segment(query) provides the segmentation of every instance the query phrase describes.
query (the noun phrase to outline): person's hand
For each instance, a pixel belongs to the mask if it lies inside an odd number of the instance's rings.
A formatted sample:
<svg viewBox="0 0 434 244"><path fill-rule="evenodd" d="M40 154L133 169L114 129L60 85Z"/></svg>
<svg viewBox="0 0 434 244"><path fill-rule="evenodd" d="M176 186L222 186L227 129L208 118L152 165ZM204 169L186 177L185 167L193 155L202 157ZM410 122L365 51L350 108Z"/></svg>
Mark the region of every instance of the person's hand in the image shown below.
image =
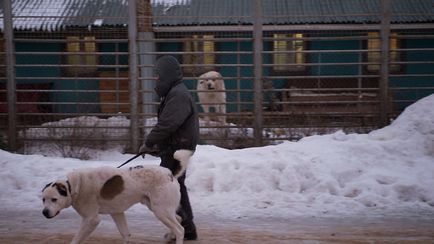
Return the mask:
<svg viewBox="0 0 434 244"><path fill-rule="evenodd" d="M143 158L145 154L149 154L153 156L158 156L159 151L157 146L155 144L153 147L149 147L144 143L143 143L139 150L139 153L143 155L142 156Z"/></svg>

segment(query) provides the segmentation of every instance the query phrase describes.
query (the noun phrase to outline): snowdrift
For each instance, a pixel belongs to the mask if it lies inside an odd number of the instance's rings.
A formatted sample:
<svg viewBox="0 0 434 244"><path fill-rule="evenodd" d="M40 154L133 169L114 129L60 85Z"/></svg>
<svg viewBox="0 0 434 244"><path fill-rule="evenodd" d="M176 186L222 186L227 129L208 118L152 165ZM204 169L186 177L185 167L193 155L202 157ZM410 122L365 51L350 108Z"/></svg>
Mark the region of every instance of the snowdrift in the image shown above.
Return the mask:
<svg viewBox="0 0 434 244"><path fill-rule="evenodd" d="M341 131L328 135L307 137L297 142L285 142L279 145L235 150L228 150L213 146L199 146L189 165L187 183L194 212L204 214L214 214L221 217L234 218L241 218L245 216L257 216L283 218L294 216L342 216L350 214L381 214L389 212L412 211L434 213L434 94L408 107L391 125L367 134L346 134ZM93 161L83 161L75 159L34 155L17 155L0 150L0 164L3 169L0 173L0 195L3 209L29 209L41 211L40 192L44 185L54 179L64 177L71 169L106 165L117 166L133 155L123 155L116 151L99 151ZM159 164L159 159L149 156L142 160L133 161L129 166L140 164ZM143 211L135 207L128 211Z"/></svg>

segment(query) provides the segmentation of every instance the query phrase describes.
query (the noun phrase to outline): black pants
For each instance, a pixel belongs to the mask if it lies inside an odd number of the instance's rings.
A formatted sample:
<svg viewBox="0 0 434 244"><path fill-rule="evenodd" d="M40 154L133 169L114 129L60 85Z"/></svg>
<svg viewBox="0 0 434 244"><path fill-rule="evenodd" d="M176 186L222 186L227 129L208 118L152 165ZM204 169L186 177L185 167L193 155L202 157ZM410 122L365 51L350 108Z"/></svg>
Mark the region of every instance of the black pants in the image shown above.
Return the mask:
<svg viewBox="0 0 434 244"><path fill-rule="evenodd" d="M185 183L186 174L185 173L177 179L180 185L181 199L180 203L180 207L177 212L177 213L182 219L181 225L185 228L185 232L187 233L191 232L195 232L195 226L193 222L193 215L188 195L187 189ZM172 157L174 152L175 151L169 150L163 152L160 156L161 160L160 166L165 167L172 171L173 174L178 170L180 166L180 162Z"/></svg>

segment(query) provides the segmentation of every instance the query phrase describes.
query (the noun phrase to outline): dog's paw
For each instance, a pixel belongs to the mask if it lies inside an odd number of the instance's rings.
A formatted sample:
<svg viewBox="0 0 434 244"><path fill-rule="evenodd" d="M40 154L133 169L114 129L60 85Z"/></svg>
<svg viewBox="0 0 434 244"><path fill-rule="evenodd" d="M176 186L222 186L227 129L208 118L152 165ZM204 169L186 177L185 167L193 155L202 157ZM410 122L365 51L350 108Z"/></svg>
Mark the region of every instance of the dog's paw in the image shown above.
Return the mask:
<svg viewBox="0 0 434 244"><path fill-rule="evenodd" d="M170 232L171 233L167 233L164 235L164 239L167 241L172 241L176 240L176 236L172 233Z"/></svg>

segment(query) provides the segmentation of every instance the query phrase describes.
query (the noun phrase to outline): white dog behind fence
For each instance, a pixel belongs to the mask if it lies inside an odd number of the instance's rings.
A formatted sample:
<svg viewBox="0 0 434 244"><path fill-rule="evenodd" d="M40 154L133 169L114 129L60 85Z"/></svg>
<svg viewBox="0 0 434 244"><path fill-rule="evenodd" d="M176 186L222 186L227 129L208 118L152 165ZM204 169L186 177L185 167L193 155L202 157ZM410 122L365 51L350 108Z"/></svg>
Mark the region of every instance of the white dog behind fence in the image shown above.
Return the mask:
<svg viewBox="0 0 434 244"><path fill-rule="evenodd" d="M226 93L224 81L221 74L215 71L210 71L201 75L198 80L197 87L197 92L200 103L205 113L206 113L205 118L206 122L209 123L211 114L212 113L211 108L214 108L214 112L218 114L214 120L216 120L222 123L226 123Z"/></svg>

